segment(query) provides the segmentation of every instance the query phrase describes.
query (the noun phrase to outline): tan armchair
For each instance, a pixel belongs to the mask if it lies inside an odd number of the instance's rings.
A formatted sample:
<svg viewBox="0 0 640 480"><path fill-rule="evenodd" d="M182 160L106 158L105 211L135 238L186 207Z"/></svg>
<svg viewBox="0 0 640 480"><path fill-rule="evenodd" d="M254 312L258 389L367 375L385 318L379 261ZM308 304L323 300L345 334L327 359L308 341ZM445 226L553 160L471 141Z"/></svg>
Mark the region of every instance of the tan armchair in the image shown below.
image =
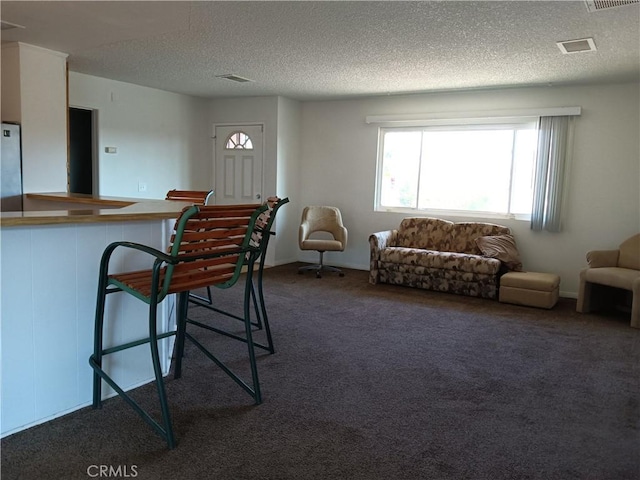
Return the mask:
<svg viewBox="0 0 640 480"><path fill-rule="evenodd" d="M576 308L578 312L588 312L594 309L606 299L606 295L599 291L599 286L606 286L632 291L631 327L640 328L640 234L636 234L622 243L618 250L595 250L587 253L587 260L589 267L580 271L580 283Z"/></svg>

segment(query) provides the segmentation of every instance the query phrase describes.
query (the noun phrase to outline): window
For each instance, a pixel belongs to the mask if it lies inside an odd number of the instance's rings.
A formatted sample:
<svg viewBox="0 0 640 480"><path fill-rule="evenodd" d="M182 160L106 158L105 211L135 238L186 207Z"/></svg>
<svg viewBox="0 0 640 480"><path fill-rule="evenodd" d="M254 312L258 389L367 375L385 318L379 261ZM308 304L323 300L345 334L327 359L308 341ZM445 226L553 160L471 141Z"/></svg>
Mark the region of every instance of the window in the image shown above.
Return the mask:
<svg viewBox="0 0 640 480"><path fill-rule="evenodd" d="M229 135L225 143L225 149L230 150L252 150L253 148L252 142L249 136L245 133L240 131L236 131Z"/></svg>
<svg viewBox="0 0 640 480"><path fill-rule="evenodd" d="M537 141L537 118L529 118L505 123L481 123L433 126L380 128L380 143L378 163L377 210L432 210L510 216L531 215Z"/></svg>

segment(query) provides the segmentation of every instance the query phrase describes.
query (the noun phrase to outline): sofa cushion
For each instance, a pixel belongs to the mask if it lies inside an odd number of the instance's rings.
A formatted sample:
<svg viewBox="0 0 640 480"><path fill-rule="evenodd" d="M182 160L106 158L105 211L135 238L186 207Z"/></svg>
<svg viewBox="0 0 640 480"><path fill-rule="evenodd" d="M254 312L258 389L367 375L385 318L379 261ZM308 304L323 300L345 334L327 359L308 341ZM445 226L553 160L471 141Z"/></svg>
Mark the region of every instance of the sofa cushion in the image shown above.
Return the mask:
<svg viewBox="0 0 640 480"><path fill-rule="evenodd" d="M449 239L451 230L453 223L445 220L435 218L423 217L412 217L403 219L398 229L397 245L401 247L412 248L420 248L430 250L442 250L444 245Z"/></svg>
<svg viewBox="0 0 640 480"><path fill-rule="evenodd" d="M585 275L586 281L593 283L610 286L627 290L633 290L633 284L636 279L640 278L640 270L615 267L605 267L601 268L590 268L586 270Z"/></svg>
<svg viewBox="0 0 640 480"><path fill-rule="evenodd" d="M446 251L479 255L483 254L482 253L475 242L478 237L511 234L510 228L494 224L478 222L461 222L452 224L449 241Z"/></svg>
<svg viewBox="0 0 640 480"><path fill-rule="evenodd" d="M453 270L432 269L424 267L418 267L402 264L385 264L381 271L380 278L381 283L387 283L414 287L457 294L474 296L493 299L497 297L497 275L487 275L464 272L457 272Z"/></svg>
<svg viewBox="0 0 640 480"><path fill-rule="evenodd" d="M453 252L447 252L401 247L388 247L380 251L380 261L387 263L404 264L446 270L453 270L463 272L468 272L482 274L497 274L501 264L499 260L491 258L475 255L464 254Z"/></svg>
<svg viewBox="0 0 640 480"><path fill-rule="evenodd" d="M522 263L513 235L496 235L494 236L485 236L476 238L476 243L481 252L484 256L498 259L506 265L512 271L522 271Z"/></svg>

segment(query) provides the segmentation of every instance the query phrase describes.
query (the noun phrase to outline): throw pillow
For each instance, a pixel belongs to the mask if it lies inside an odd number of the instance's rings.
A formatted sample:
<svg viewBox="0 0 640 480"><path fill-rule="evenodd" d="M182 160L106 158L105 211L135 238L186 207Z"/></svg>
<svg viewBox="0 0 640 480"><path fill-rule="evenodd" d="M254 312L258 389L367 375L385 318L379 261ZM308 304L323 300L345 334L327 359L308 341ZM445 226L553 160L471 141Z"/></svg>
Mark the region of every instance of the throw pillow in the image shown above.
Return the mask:
<svg viewBox="0 0 640 480"><path fill-rule="evenodd" d="M497 235L495 236L485 236L476 238L476 244L484 256L497 259L504 263L510 270L517 271L522 271L522 264L513 235Z"/></svg>

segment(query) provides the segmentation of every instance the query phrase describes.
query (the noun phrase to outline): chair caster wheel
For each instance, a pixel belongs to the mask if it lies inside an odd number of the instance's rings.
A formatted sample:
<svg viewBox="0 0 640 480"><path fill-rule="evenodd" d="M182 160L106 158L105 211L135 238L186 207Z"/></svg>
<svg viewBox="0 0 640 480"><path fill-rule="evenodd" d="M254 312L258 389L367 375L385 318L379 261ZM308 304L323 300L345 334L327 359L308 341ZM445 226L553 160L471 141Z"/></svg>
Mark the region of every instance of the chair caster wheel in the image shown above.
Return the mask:
<svg viewBox="0 0 640 480"><path fill-rule="evenodd" d="M304 274L303 273L303 271L298 271L297 273L300 275Z"/></svg>
<svg viewBox="0 0 640 480"><path fill-rule="evenodd" d="M340 274L339 272L339 276L341 277L344 277L345 275L345 274L341 272Z"/></svg>
<svg viewBox="0 0 640 480"><path fill-rule="evenodd" d="M316 274L316 278L321 278L321 276L320 272L317 272Z"/></svg>

